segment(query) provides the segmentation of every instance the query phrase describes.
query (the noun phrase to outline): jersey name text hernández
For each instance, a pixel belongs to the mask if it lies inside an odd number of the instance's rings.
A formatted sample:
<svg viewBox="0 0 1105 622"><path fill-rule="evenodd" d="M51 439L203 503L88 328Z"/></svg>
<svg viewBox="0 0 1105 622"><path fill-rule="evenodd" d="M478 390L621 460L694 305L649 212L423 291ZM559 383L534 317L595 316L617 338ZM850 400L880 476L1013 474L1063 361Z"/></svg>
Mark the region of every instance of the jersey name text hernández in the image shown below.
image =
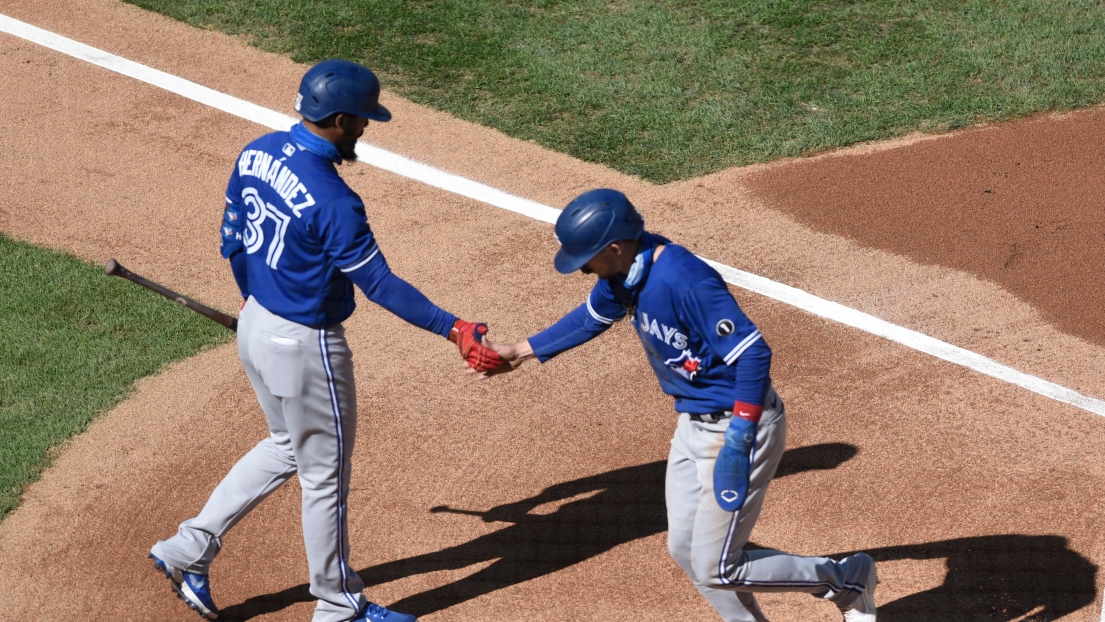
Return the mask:
<svg viewBox="0 0 1105 622"><path fill-rule="evenodd" d="M270 186L294 215L301 218L303 210L317 203L297 174L283 164L286 157L294 154L295 149L291 148L285 150L285 158L278 158L263 150L246 148L240 156L238 162L238 177L254 177Z"/></svg>

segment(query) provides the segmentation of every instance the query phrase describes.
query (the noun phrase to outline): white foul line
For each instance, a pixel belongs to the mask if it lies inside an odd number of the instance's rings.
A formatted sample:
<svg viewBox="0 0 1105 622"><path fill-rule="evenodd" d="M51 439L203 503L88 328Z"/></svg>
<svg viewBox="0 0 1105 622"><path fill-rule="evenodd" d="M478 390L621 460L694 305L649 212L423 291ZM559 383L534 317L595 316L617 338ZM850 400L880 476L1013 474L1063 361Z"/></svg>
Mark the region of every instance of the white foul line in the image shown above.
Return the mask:
<svg viewBox="0 0 1105 622"><path fill-rule="evenodd" d="M1085 396L1055 383L1024 373L973 352L794 288L708 259L704 259L731 284L786 303L811 313L882 337L941 359L1007 382L1064 403L1105 416L1105 400ZM138 80L233 115L279 131L287 131L297 120L289 116L83 44L0 14L0 32L4 32ZM426 184L447 191L549 223L555 223L559 210L432 167L364 143L357 143L357 155L362 162Z"/></svg>

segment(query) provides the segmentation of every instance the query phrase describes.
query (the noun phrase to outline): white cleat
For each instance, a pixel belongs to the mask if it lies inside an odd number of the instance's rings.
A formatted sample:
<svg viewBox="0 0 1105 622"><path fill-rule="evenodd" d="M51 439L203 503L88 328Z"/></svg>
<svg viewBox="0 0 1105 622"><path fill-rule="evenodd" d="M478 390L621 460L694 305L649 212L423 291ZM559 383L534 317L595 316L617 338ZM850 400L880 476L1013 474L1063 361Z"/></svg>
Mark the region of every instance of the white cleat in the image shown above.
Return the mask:
<svg viewBox="0 0 1105 622"><path fill-rule="evenodd" d="M865 587L859 598L847 609L843 610L843 616L844 622L876 622L876 607L874 599L874 594L878 580L875 562L865 553L859 553L857 557L861 555L870 561L870 568Z"/></svg>

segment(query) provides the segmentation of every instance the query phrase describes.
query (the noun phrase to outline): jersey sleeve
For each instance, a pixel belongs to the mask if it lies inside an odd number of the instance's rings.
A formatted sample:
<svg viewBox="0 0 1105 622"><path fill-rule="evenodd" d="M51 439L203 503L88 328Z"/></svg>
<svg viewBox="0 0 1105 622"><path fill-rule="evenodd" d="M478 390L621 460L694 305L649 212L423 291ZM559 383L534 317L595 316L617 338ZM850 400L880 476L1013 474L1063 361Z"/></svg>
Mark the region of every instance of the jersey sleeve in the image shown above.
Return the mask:
<svg viewBox="0 0 1105 622"><path fill-rule="evenodd" d="M682 300L681 309L682 315L690 321L688 328L695 332L726 365L737 366L734 400L756 405L762 405L764 391L769 377L771 353L758 328L748 319L722 281L716 275L703 279L688 289Z"/></svg>
<svg viewBox="0 0 1105 622"><path fill-rule="evenodd" d="M233 253L229 259L230 261L232 273L241 295L245 299L249 297L247 256L244 252Z"/></svg>
<svg viewBox="0 0 1105 622"><path fill-rule="evenodd" d="M612 289L609 280L599 279L588 297L587 306L588 312L594 320L608 326L625 317L627 312L625 306L619 302Z"/></svg>
<svg viewBox="0 0 1105 622"><path fill-rule="evenodd" d="M323 249L337 268L348 273L368 264L379 252L379 248L368 223L363 203L354 196L348 196L331 202L314 210L318 235Z"/></svg>
<svg viewBox="0 0 1105 622"><path fill-rule="evenodd" d="M243 235L243 225L246 215L243 210L241 199L241 185L236 166L227 186L225 201L226 202L221 229L221 253L223 258L228 259L238 252L244 250Z"/></svg>
<svg viewBox="0 0 1105 622"><path fill-rule="evenodd" d="M626 310L615 298L608 282L600 279L590 293L586 302L567 314L550 327L530 338L529 343L539 361L545 362L560 353L582 344L596 337L610 327L613 323L626 315Z"/></svg>

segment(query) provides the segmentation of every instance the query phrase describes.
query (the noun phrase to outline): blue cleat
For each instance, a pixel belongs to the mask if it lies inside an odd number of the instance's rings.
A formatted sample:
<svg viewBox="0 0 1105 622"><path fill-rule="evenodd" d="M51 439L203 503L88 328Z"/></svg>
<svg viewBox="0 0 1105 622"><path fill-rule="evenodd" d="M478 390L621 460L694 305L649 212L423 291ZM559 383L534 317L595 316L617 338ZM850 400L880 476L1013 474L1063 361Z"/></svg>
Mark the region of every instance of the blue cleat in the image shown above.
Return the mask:
<svg viewBox="0 0 1105 622"><path fill-rule="evenodd" d="M417 622L417 618L412 615L392 611L382 606L370 602L363 613L363 617L358 618L352 622Z"/></svg>
<svg viewBox="0 0 1105 622"><path fill-rule="evenodd" d="M170 579L172 587L182 601L206 620L214 620L218 618L219 612L210 595L210 586L207 575L186 572L169 565L151 553L147 556L154 560L154 566ZM389 618L388 622L393 622Z"/></svg>

